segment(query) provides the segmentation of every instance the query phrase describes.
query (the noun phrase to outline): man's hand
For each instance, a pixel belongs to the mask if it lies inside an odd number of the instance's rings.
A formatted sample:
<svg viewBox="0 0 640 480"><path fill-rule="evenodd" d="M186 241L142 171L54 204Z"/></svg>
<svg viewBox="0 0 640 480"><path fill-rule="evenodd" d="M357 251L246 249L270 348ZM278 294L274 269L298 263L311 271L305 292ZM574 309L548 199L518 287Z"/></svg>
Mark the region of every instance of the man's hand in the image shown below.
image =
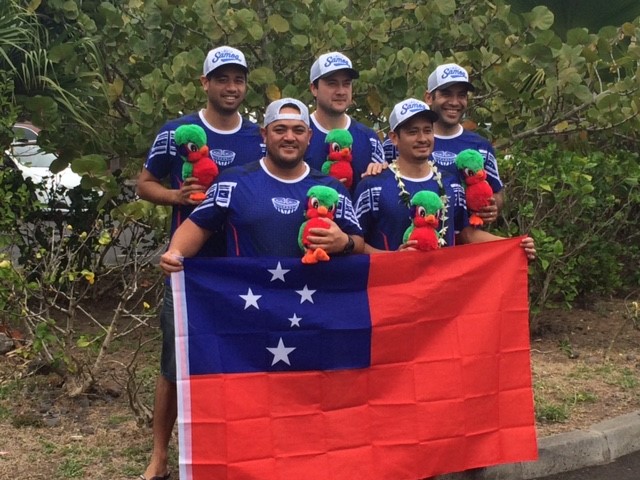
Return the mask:
<svg viewBox="0 0 640 480"><path fill-rule="evenodd" d="M486 224L494 223L497 219L498 215L498 208L496 204L496 200L493 196L489 200L489 205L483 207L476 213L483 221Z"/></svg>
<svg viewBox="0 0 640 480"><path fill-rule="evenodd" d="M342 231L338 225L333 221L326 218L322 218L327 224L329 228L311 228L307 239L309 243L309 248L314 249L321 248L328 253L342 253L347 245L349 240L348 235Z"/></svg>
<svg viewBox="0 0 640 480"><path fill-rule="evenodd" d="M533 238L529 237L525 237L521 242L520 245L523 249L529 261L533 261L536 257L536 253L535 244Z"/></svg>
<svg viewBox="0 0 640 480"><path fill-rule="evenodd" d="M388 168L388 164L387 162L377 163L373 162L375 163L370 163L368 164L365 172L361 174L362 179L363 178L367 176L375 176L381 174L384 169Z"/></svg>
<svg viewBox="0 0 640 480"><path fill-rule="evenodd" d="M169 276L171 273L178 272L183 270L183 257L181 253L177 250L169 250L163 254L160 259L159 265L165 275Z"/></svg>
<svg viewBox="0 0 640 480"><path fill-rule="evenodd" d="M205 192L206 190L204 186L198 184L198 179L194 177L190 177L185 179L179 190L177 190L177 199L176 203L180 205L198 205L202 200L192 200L190 197L191 194L199 192Z"/></svg>
<svg viewBox="0 0 640 480"><path fill-rule="evenodd" d="M398 247L398 251L417 251L416 244L417 246L418 241L416 240L408 240L408 241L402 244Z"/></svg>

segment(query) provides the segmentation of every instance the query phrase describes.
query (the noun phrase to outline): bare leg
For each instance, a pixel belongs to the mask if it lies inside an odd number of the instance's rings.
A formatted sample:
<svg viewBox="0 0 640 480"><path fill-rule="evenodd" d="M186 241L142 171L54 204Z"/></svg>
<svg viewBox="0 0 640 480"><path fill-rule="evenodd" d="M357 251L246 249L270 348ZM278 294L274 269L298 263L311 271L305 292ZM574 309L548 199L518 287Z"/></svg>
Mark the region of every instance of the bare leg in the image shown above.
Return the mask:
<svg viewBox="0 0 640 480"><path fill-rule="evenodd" d="M171 436L177 415L177 397L176 384L169 381L164 376L160 375L157 380L155 394L153 420L153 448L150 462L144 473L145 478L150 479L156 476L162 477L168 473L168 447Z"/></svg>

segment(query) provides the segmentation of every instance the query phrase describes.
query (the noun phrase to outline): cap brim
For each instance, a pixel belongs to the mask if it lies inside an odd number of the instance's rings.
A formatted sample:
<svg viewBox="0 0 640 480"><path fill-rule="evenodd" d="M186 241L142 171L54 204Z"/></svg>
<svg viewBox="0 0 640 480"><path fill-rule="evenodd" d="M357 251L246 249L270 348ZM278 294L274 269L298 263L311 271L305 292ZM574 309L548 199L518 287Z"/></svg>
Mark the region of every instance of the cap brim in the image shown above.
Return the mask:
<svg viewBox="0 0 640 480"><path fill-rule="evenodd" d="M418 116L424 116L433 123L437 122L439 119L439 115L435 111L429 110L423 110L416 113L405 119L401 122L395 126L395 127L392 131L396 131L406 123L410 120Z"/></svg>
<svg viewBox="0 0 640 480"><path fill-rule="evenodd" d="M352 79L358 79L359 77L359 73L357 70L350 68L340 68L327 73L318 77L316 80L322 78L326 78L338 72L340 72L344 71L348 72Z"/></svg>
<svg viewBox="0 0 640 480"><path fill-rule="evenodd" d="M230 62L222 65L220 65L215 68L208 71L205 75L205 77L207 77L218 69L228 66L235 66L240 68L244 70L244 72L248 74L249 72L248 68L244 65L237 63Z"/></svg>
<svg viewBox="0 0 640 480"><path fill-rule="evenodd" d="M430 91L429 93L431 93L435 90L443 89L456 84L463 84L467 86L468 91L475 91L475 87L470 82L462 81L451 81L453 82L448 82L438 86Z"/></svg>

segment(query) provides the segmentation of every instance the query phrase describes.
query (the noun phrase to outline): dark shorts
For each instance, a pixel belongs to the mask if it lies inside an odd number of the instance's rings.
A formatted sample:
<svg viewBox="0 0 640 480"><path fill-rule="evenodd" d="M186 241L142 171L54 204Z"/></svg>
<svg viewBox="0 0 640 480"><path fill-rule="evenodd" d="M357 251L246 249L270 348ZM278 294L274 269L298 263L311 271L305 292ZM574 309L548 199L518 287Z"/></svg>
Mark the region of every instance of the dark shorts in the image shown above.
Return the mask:
<svg viewBox="0 0 640 480"><path fill-rule="evenodd" d="M162 333L162 346L160 368L161 374L172 383L176 383L176 364L175 347L174 318L172 290L170 285L166 285L164 295L163 306L160 315L160 325Z"/></svg>

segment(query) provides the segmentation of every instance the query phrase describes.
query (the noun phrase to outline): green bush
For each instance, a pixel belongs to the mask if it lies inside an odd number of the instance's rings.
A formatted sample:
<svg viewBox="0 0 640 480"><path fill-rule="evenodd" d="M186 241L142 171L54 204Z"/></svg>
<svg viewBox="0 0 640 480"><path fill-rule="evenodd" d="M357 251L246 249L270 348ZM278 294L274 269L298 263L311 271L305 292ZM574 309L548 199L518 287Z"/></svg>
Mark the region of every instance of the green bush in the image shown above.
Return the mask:
<svg viewBox="0 0 640 480"><path fill-rule="evenodd" d="M640 218L638 211L640 204L640 169L637 153L621 151L614 154L595 152L586 154L564 150L559 146L553 144L532 152L516 150L501 162L501 174L505 181L507 200L503 213L505 234L514 235L529 233L536 240L539 260L532 265L531 286L531 304L535 308L559 302L570 305L584 296L618 294L637 287L640 283L640 275L636 266L640 264Z"/></svg>

